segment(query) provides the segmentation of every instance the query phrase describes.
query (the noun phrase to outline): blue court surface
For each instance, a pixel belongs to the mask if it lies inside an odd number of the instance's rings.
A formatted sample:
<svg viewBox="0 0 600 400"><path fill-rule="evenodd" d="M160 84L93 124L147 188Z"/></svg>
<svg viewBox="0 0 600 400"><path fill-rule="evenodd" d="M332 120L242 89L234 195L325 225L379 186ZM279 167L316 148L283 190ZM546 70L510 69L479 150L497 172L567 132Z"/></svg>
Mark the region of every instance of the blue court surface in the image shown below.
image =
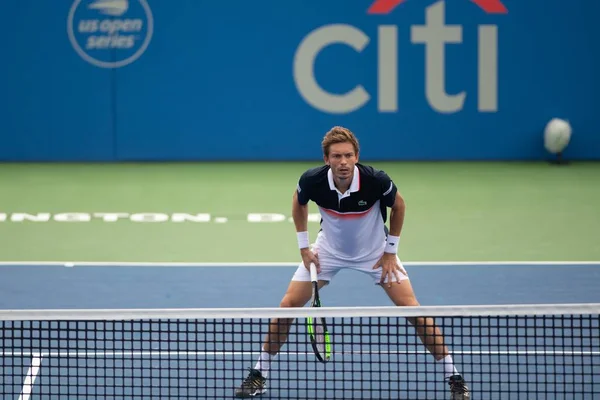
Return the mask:
<svg viewBox="0 0 600 400"><path fill-rule="evenodd" d="M74 308L184 308L277 307L296 268L294 264L285 263L262 266L256 263L207 265L203 264L176 264L168 266L157 264L94 264L76 263L74 267L65 267L62 263L38 265L25 263L16 265L0 264L0 309ZM544 303L587 303L600 302L600 262L547 264L539 263L405 263L419 302L423 305L533 304ZM386 306L391 304L382 289L374 285L368 276L355 272L343 270L323 292L323 302L328 306Z"/></svg>
<svg viewBox="0 0 600 400"><path fill-rule="evenodd" d="M3 327L3 399L27 400L85 398L122 399L169 399L232 398L233 391L256 361L260 343L266 331L266 318L259 325L195 321L142 323L90 322L77 321L46 326L16 322L9 326L15 332L28 330L28 334L9 338ZM0 308L6 310L172 308L250 308L277 307L295 269L293 264L267 265L249 264L189 265L127 264L21 264L0 264ZM484 320L451 318L443 323L461 323L461 327L443 329L457 336L452 348L456 364L461 365L476 399L600 399L600 329L598 316L587 319L570 318L534 319L524 323L511 318ZM308 344L304 325L298 322L271 376L271 389L261 398L280 399L340 398L349 399L431 399L446 398L446 387L429 355L404 320L388 324L375 322L377 328L333 325L334 358L328 365L316 362ZM425 306L566 303L600 303L600 263L463 263L405 263L420 304ZM322 293L323 306L387 306L391 305L381 288L375 286L367 275L343 270ZM428 381L417 393L411 382ZM534 337L534 333L544 332L548 337ZM21 343L28 344L21 354L18 349Z"/></svg>

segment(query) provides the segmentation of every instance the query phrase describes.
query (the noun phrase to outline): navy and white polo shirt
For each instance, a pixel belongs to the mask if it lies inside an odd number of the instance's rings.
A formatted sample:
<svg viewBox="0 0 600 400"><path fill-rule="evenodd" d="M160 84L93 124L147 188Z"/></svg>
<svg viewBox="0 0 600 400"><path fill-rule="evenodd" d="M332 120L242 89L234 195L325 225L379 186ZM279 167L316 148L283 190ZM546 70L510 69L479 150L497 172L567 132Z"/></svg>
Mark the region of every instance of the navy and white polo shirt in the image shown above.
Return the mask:
<svg viewBox="0 0 600 400"><path fill-rule="evenodd" d="M335 186L332 173L330 167L326 165L308 170L301 175L297 187L298 201L301 205L305 205L311 200L318 205L321 216L321 229L319 243L319 251L342 260L355 261L369 260L382 254L385 245L387 212L387 207L393 206L397 192L397 188L391 179L385 172L366 165L356 163L354 171L353 179L349 188L345 193L341 193Z"/></svg>

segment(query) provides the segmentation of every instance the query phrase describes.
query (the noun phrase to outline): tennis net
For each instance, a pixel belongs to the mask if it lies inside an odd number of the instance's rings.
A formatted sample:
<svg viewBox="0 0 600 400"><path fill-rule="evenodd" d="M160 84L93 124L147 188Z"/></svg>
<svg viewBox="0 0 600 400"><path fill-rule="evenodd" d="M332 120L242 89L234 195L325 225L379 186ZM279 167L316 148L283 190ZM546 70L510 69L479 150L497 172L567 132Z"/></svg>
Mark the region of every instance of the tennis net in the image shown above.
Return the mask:
<svg viewBox="0 0 600 400"><path fill-rule="evenodd" d="M474 399L600 399L600 304L547 304L542 305L380 307L341 308L189 309L63 310L0 310L0 398L25 400L44 399L233 399L234 393L257 362L271 320L291 321L289 337L278 355L272 360L265 391L260 399L446 399L451 397L443 366L435 360L416 333L425 320L413 318L427 316L433 318L460 374L464 377ZM308 316L325 317L331 337L332 355L329 362L321 363L316 358L308 338L306 322Z"/></svg>

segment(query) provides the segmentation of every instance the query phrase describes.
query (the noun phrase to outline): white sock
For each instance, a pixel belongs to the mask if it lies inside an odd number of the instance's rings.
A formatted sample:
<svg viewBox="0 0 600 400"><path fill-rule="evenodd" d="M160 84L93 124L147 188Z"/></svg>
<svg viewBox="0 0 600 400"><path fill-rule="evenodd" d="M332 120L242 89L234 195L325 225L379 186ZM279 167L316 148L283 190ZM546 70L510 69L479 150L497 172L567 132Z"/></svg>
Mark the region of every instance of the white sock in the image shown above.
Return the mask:
<svg viewBox="0 0 600 400"><path fill-rule="evenodd" d="M453 358L449 355L439 360L438 359L438 363L442 364L444 369L444 375L446 379L453 375L457 375L459 374L453 363Z"/></svg>
<svg viewBox="0 0 600 400"><path fill-rule="evenodd" d="M263 350L262 350L260 354L259 358L255 366L255 369L259 370L263 376L263 377L267 377L271 366L271 362L274 356Z"/></svg>

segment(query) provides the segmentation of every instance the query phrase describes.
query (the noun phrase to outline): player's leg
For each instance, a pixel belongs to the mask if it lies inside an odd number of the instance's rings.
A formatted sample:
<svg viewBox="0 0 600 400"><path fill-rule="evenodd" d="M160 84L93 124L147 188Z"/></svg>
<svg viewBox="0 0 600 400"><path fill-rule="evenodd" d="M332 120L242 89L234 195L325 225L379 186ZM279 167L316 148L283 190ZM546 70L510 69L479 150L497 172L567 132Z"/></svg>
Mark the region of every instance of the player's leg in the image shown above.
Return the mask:
<svg viewBox="0 0 600 400"><path fill-rule="evenodd" d="M419 306L408 276L400 272L398 275L400 279L400 283L393 284L390 288L387 284L381 286L382 268L373 268L378 259L368 261L354 264L350 266L351 268L370 275L374 282L382 287L388 296L396 306ZM419 337L436 360L440 360L448 355L448 350L444 344L442 335L439 329L435 325L433 320L429 318L408 318L408 321L415 327ZM392 274L392 281L396 283L397 279L395 274ZM402 266L401 262L397 256L398 266Z"/></svg>
<svg viewBox="0 0 600 400"><path fill-rule="evenodd" d="M294 274L286 292L280 303L280 307L304 307L312 297L312 286L310 273L301 261ZM289 329L294 319L274 319L270 321L269 330L262 349L261 355L261 359L268 360L277 354L283 345L287 340ZM339 272L339 267L335 267L336 263L326 252L319 256L321 271L318 284L319 289L326 285ZM319 233L316 243L310 248L315 254L319 254L319 245L323 242L323 237ZM262 365L259 360L257 367Z"/></svg>
<svg viewBox="0 0 600 400"><path fill-rule="evenodd" d="M456 368L447 347L444 342L444 338L441 330L437 327L433 318L418 317L407 319L414 327L419 338L438 363L443 367L444 372L444 376L448 381L451 393L451 399L456 400L466 400L470 399L470 392L464 380ZM408 277L401 274L400 283L396 283L389 287L386 285L380 285L384 290L392 302L397 306L420 306ZM373 278L378 285L381 278L381 269L376 269ZM394 276L392 281L396 282L396 277ZM399 265L401 262L398 257Z"/></svg>
<svg viewBox="0 0 600 400"><path fill-rule="evenodd" d="M287 340L289 332L293 319L272 319L269 324L269 329L267 333L258 359L254 367L250 369L248 376L246 377L241 386L235 389L235 396L239 398L245 398L252 397L266 392L266 382L271 366L273 360ZM280 307L303 307L312 298L312 284L310 280L310 274L301 262L280 303ZM327 284L328 280L319 280L319 289ZM321 275L325 278L328 274L323 274L323 265L321 264L322 271Z"/></svg>
<svg viewBox="0 0 600 400"><path fill-rule="evenodd" d="M435 321L431 318L415 317L417 318L408 318L409 323L413 325L420 339L435 359L439 361L448 355L448 349L444 343L444 339L441 330L435 325ZM397 306L419 306L419 303L414 293L410 280L406 279L389 287L386 285L381 285L384 290L393 303Z"/></svg>
<svg viewBox="0 0 600 400"><path fill-rule="evenodd" d="M396 283L388 287L387 280L381 285L382 269L378 268L373 269L373 265L378 261L374 260L359 264L356 268L370 275L376 284L380 285L384 290L393 303L397 306L418 306L419 304L411 284L408 276L399 272L400 283ZM430 318L408 318L408 320L415 328L419 337L423 343L436 360L441 360L448 355L448 350L444 343L443 337L441 331L435 326L435 322ZM397 282L396 274L392 274L392 281ZM398 266L402 266L400 259L396 256Z"/></svg>
<svg viewBox="0 0 600 400"><path fill-rule="evenodd" d="M289 329L294 319L271 319L269 326L269 331L265 339L263 350L272 356L276 355L287 340ZM310 281L302 281L292 280L289 285L287 290L280 303L280 307L302 307L306 305L311 298L312 294L312 285ZM327 283L324 281L319 281L319 288L321 288Z"/></svg>

